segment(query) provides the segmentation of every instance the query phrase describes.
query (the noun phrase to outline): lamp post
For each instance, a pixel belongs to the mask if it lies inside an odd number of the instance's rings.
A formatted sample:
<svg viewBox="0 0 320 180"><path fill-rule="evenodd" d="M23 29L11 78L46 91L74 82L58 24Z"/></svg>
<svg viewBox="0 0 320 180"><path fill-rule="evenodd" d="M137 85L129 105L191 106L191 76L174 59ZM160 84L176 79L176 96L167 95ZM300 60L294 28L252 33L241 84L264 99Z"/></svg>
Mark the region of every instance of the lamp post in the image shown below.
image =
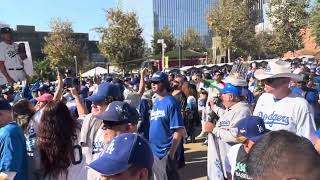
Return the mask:
<svg viewBox="0 0 320 180"><path fill-rule="evenodd" d="M158 38L157 43L162 45L162 69L163 73L165 69L164 57L164 54L166 46L165 41L164 43L164 39L159 39Z"/></svg>
<svg viewBox="0 0 320 180"><path fill-rule="evenodd" d="M73 56L75 62L75 66L76 78L78 76L78 72L77 63L77 56Z"/></svg>
<svg viewBox="0 0 320 180"><path fill-rule="evenodd" d="M204 52L204 53L206 57L205 65L206 64L207 66L208 62L208 52Z"/></svg>
<svg viewBox="0 0 320 180"><path fill-rule="evenodd" d="M181 45L182 47L180 40L178 44L179 52L179 68L181 68Z"/></svg>

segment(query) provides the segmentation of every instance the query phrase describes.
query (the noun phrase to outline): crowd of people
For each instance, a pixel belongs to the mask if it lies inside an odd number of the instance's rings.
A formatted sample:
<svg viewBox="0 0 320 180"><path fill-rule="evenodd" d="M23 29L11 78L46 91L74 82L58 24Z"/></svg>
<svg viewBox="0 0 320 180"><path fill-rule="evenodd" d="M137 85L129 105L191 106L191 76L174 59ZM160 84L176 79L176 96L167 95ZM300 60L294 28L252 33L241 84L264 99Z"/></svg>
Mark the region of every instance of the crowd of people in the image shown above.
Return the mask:
<svg viewBox="0 0 320 180"><path fill-rule="evenodd" d="M140 75L110 76L96 77L85 79L70 76L70 72L63 73L58 69L56 82L38 81L31 84L25 81L17 83L6 70L4 75L8 83L0 87L0 180L84 180L105 179L136 180L181 180L179 169L185 167L184 144L204 140L203 145L208 145L207 176L209 180L232 179L255 179L259 180L280 179L304 179L313 180L320 179L320 131L316 131L320 124L320 107L319 103L320 81L320 62L314 59L309 61L300 61L288 62L281 60L270 60L266 67L257 68L255 63L249 64L245 62L237 61L230 70L222 69L213 71L209 69L199 72L175 73L156 72L152 74L145 68L140 70ZM7 60L1 54L0 59L0 69L3 73ZM9 29L5 29L3 33L9 36ZM200 130L200 134L195 134Z"/></svg>
<svg viewBox="0 0 320 180"><path fill-rule="evenodd" d="M121 78L108 76L82 80L65 76L57 70L57 81L53 84L49 82L37 82L31 85L27 83L17 83L12 86L2 86L0 102L0 179L17 180L43 180L64 179L68 180L89 179L150 179L161 180L180 179L179 169L185 167L184 144L194 142L198 139L206 139L205 143L208 147L207 175L209 179L319 179L320 155L320 132L316 130L319 123L319 90L320 70L316 60L312 63L317 66L314 70L303 64L289 63L281 60L268 61L268 67L257 69L254 63L249 66L242 62L235 63L231 71L213 71L207 70L202 73L191 73L187 75L158 72L150 74L147 69L142 69L139 75L129 75ZM201 129L201 134L195 134L197 129Z"/></svg>

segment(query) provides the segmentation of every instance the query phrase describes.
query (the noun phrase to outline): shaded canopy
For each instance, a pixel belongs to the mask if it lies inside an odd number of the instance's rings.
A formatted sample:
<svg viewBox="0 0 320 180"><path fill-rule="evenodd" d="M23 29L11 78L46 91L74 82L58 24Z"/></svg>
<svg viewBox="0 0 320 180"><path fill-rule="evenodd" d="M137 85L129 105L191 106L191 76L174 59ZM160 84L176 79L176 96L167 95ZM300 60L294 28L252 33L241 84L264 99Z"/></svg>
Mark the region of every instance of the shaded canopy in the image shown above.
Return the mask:
<svg viewBox="0 0 320 180"><path fill-rule="evenodd" d="M93 77L97 75L101 75L109 73L108 72L108 70L104 68L100 67L95 67L97 68L94 68L86 72L81 75L83 77Z"/></svg>

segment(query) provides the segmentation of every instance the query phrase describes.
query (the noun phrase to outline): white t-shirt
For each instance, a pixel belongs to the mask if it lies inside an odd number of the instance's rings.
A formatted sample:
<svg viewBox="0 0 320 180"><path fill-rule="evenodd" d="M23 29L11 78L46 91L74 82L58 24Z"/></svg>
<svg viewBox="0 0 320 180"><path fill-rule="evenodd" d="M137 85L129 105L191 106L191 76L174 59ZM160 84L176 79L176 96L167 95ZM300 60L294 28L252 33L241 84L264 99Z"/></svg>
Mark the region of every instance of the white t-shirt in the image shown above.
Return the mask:
<svg viewBox="0 0 320 180"><path fill-rule="evenodd" d="M89 88L89 92L93 92L94 93L95 92L98 85L96 84L95 84Z"/></svg>
<svg viewBox="0 0 320 180"><path fill-rule="evenodd" d="M103 130L100 128L99 128L93 142L92 157L92 162L100 157L101 157L101 152L102 154L105 148L104 139L104 137ZM86 170L88 171L87 178L88 176L87 180L98 180L100 176L100 174L95 171L94 170L89 168L89 169Z"/></svg>
<svg viewBox="0 0 320 180"><path fill-rule="evenodd" d="M314 119L314 114L313 114L310 106L307 101L303 98L296 94L291 93L286 97L280 100L275 100L272 94L264 93L259 98L253 114L263 118L265 123L266 128L273 131L282 130L286 130L297 134L297 135L305 137L312 141L316 129Z"/></svg>
<svg viewBox="0 0 320 180"><path fill-rule="evenodd" d="M241 144L237 144L231 147L230 148L225 159L225 164L226 172L231 174L232 176L232 180L233 178L236 167L236 163L238 152L240 148L243 145Z"/></svg>

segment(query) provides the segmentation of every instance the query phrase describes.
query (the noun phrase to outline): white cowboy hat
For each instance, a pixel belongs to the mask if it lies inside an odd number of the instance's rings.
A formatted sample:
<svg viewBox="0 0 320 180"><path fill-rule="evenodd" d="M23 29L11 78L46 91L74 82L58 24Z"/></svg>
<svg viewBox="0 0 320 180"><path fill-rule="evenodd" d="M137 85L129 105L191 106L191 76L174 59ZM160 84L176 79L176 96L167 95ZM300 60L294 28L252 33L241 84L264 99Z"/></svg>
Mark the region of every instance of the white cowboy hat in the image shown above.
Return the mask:
<svg viewBox="0 0 320 180"><path fill-rule="evenodd" d="M239 86L243 87L248 86L248 84L246 80L246 79L241 78L233 75L229 75L224 81L223 79L223 82L228 83L229 83L235 86Z"/></svg>
<svg viewBox="0 0 320 180"><path fill-rule="evenodd" d="M286 62L282 60L273 60L268 62L268 65L266 69L259 69L255 71L254 75L258 80L262 80L266 79L273 78L287 77L297 81L302 81L302 76L298 74L295 74L291 73L290 63Z"/></svg>

